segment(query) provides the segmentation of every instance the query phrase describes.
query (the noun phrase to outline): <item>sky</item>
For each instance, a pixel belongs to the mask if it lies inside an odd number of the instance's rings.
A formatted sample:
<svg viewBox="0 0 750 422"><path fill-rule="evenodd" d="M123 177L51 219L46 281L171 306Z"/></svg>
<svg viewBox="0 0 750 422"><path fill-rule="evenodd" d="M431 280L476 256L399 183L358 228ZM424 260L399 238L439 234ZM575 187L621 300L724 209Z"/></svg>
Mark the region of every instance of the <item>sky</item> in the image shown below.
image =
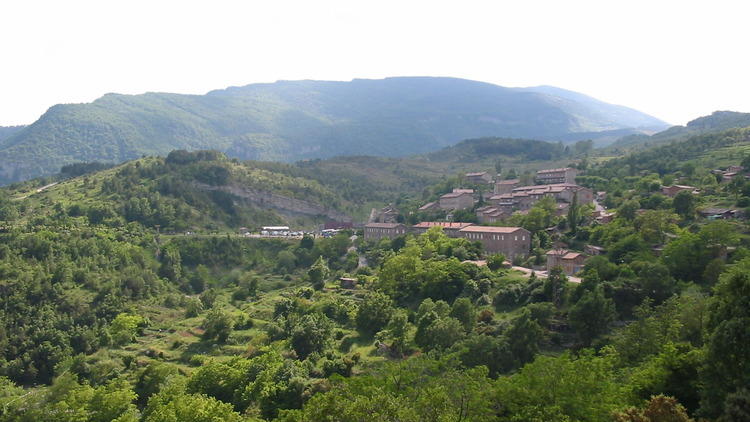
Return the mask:
<svg viewBox="0 0 750 422"><path fill-rule="evenodd" d="M54 104L90 102L106 93L138 94L151 91L199 94L229 86L297 79L345 80L397 76L451 76L488 82L509 87L550 85L581 92L607 102L629 106L677 125L717 110L750 111L749 3L745 1L596 0L514 1L429 0L329 1L246 0L242 1L141 0L49 1L24 0L0 2L0 125L30 124Z"/></svg>

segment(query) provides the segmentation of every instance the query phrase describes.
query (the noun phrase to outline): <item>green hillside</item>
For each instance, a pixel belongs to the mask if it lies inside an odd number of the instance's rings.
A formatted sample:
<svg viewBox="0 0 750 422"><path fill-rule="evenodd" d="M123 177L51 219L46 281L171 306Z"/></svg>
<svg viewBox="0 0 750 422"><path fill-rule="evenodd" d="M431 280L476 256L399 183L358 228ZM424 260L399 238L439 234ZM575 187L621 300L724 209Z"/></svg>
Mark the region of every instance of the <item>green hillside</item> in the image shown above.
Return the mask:
<svg viewBox="0 0 750 422"><path fill-rule="evenodd" d="M211 151L174 151L165 158L149 157L132 161L113 168L70 179L65 179L40 189L48 180L20 185L11 191L11 197L23 202L25 211L21 218L51 218L87 216L89 220L112 227L118 227L134 222L150 228L158 225L164 232L200 231L235 231L240 227L257 228L263 225L286 224L303 227L311 227L326 220L346 220L366 212L358 202L344 198L339 193L311 178L295 176L283 171L272 171L256 165L230 160L220 153Z"/></svg>
<svg viewBox="0 0 750 422"><path fill-rule="evenodd" d="M551 139L583 132L587 138L598 132L645 126L665 126L661 121L630 109L605 104L583 95L560 90L514 89L473 81L450 78L390 78L381 80L354 80L350 82L287 81L230 88L201 95L183 95L160 93L137 95L108 94L90 104L53 105L40 119L0 142L0 184L55 173L63 165L75 162L96 161L117 163L146 154L165 154L176 149L215 149L241 159L285 161L348 155L401 156L431 152L465 139L487 136Z"/></svg>
<svg viewBox="0 0 750 422"><path fill-rule="evenodd" d="M697 118L691 121L685 126L674 126L668 129L654 134L650 136L644 135L634 135L622 137L608 147L607 150L619 152L656 146L671 142L684 140L696 135L721 131L734 128L738 128L750 126L750 113L744 113L728 111L716 111L710 115Z"/></svg>
<svg viewBox="0 0 750 422"><path fill-rule="evenodd" d="M633 155L591 165L579 181L608 192L604 204L617 213L608 224L594 220L589 207L574 205L561 216L549 197L500 223L529 229L532 250L511 260L529 271L506 267L503 256L484 252L481 243L447 236L438 226L423 234L373 241L348 230L330 238L250 238L236 234L236 227L294 221L301 225L320 221L321 213L350 212L392 198L414 203L459 180L441 169L527 161L539 166L584 155L592 144L584 142L569 147L530 140L487 138L470 140L429 158L344 157L293 164L234 160L217 151L173 151L165 157L144 157L110 168L97 164L66 167L68 179L28 181L0 189L0 421L238 422L383 421L654 421L653 415L680 422L743 420L749 375L736 369L748 366L747 333L750 255L747 219L740 214L724 222L698 214L702 206L750 207L750 184L742 176L721 185L701 163L737 162L748 143L748 129L735 129L649 150L650 155ZM545 271L546 250L562 247L581 253L590 244L602 249L569 278L560 267ZM672 199L659 194L660 186L680 180L700 187L700 193L684 192ZM401 208L405 220L420 217Z"/></svg>

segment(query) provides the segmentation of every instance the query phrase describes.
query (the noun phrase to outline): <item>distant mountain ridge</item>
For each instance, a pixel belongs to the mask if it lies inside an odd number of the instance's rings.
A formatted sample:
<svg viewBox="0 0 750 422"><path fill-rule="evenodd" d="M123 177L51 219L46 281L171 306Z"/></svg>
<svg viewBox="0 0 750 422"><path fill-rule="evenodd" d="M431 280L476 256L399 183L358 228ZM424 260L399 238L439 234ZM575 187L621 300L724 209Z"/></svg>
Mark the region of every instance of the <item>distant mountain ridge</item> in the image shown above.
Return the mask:
<svg viewBox="0 0 750 422"><path fill-rule="evenodd" d="M576 132L588 137L599 132L637 129L643 127L666 127L665 122L626 107L610 105L581 94L552 87L508 88L486 83L453 78L397 77L378 80L355 79L349 82L313 81L284 81L227 88L200 95L153 93L138 95L107 94L91 103L52 106L39 120L4 139L0 138L0 184L55 173L65 164L87 161L120 162L147 154L164 154L176 149L215 149L241 159L285 161L346 155L403 156L431 152L469 138L492 136L554 140L575 138Z"/></svg>
<svg viewBox="0 0 750 422"><path fill-rule="evenodd" d="M730 111L715 111L710 115L700 117L688 122L686 126L673 126L665 130L649 136L643 134L626 136L621 138L612 144L610 148L614 149L618 148L625 149L642 148L652 146L665 144L674 141L686 140L692 136L702 134L722 131L730 129L746 127L750 126L750 113L746 113Z"/></svg>

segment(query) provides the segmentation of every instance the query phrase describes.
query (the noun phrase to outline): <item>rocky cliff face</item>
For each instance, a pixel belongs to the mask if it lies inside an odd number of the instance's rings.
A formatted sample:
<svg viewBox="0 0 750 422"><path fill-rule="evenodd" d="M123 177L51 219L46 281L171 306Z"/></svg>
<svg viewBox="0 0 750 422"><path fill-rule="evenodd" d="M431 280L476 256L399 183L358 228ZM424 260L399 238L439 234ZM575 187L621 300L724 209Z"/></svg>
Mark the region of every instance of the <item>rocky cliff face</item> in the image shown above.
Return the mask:
<svg viewBox="0 0 750 422"><path fill-rule="evenodd" d="M352 218L336 210L312 202L288 197L270 192L252 188L247 186L236 185L232 184L223 186L213 186L196 182L196 187L205 190L216 190L225 192L240 198L250 204L262 208L271 209L276 211L283 215L290 216L307 216L314 217L323 216L336 221L350 221Z"/></svg>

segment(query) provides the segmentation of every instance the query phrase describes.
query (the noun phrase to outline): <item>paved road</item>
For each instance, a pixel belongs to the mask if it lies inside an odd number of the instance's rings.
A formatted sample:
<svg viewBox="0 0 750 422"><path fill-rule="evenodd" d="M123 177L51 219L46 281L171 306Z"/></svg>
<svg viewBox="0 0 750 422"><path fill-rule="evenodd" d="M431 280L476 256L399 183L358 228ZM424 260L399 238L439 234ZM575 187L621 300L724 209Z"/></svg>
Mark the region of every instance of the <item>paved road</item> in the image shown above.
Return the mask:
<svg viewBox="0 0 750 422"><path fill-rule="evenodd" d="M537 271L529 268L517 266L512 266L511 268L519 271L523 273L529 277L533 271L538 278L547 278L547 271ZM570 282L579 283L582 281L579 277L567 276L567 277Z"/></svg>

